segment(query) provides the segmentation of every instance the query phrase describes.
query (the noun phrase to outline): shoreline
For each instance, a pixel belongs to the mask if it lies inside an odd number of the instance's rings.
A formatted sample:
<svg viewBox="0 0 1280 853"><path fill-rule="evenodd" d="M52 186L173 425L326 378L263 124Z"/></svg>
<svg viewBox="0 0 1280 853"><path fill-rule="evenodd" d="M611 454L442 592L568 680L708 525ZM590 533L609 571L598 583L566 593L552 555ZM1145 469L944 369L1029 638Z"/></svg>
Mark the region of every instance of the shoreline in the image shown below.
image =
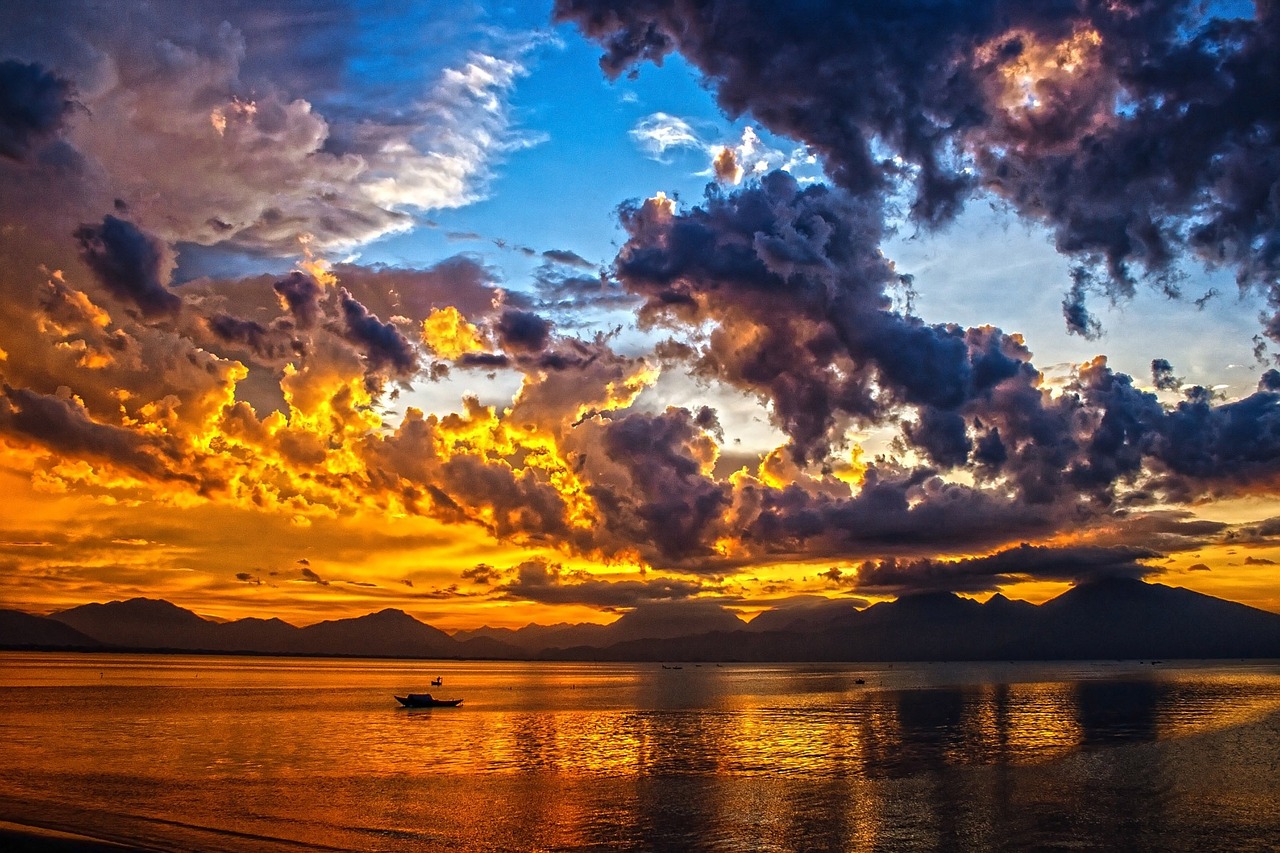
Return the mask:
<svg viewBox="0 0 1280 853"><path fill-rule="evenodd" d="M24 851L44 853L124 853L146 850L143 848L79 833L57 830L35 825L0 819L0 848L17 853Z"/></svg>

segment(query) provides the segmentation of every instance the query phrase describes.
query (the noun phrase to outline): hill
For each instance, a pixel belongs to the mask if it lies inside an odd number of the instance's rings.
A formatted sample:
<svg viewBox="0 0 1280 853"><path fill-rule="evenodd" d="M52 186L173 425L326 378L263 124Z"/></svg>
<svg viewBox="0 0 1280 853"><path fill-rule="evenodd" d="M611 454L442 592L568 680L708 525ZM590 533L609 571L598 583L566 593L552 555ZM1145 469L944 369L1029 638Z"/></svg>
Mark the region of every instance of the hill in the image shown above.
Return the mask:
<svg viewBox="0 0 1280 853"><path fill-rule="evenodd" d="M667 602L636 608L608 625L531 625L518 630L485 628L448 634L396 609L298 627L278 619L250 618L218 623L165 601L140 598L76 607L45 618L15 611L0 611L0 645L7 647L71 647L380 657L654 661L670 660L815 661L1215 658L1280 657L1280 615L1184 589L1130 579L1107 579L1077 586L1039 606L996 595L984 603L942 592L910 596L856 610L847 602L807 602L760 614L750 624L713 602Z"/></svg>

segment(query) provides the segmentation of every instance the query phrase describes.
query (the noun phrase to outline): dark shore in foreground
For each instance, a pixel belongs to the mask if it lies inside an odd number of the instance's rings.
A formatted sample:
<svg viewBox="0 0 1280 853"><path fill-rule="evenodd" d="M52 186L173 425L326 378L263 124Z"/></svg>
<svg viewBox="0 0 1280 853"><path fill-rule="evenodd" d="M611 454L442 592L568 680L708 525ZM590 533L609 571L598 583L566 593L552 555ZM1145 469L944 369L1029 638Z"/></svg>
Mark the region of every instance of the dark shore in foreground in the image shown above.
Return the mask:
<svg viewBox="0 0 1280 853"><path fill-rule="evenodd" d="M41 827L0 820L0 847L9 853L101 853L123 853L148 849L118 843L81 834L65 832Z"/></svg>

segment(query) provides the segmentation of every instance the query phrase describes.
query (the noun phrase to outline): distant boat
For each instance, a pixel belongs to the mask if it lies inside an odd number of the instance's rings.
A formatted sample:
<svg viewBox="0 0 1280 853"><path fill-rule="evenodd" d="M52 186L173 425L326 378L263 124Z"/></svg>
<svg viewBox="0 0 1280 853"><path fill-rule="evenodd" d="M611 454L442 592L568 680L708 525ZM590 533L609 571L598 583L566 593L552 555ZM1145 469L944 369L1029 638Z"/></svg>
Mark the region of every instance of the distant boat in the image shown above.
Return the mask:
<svg viewBox="0 0 1280 853"><path fill-rule="evenodd" d="M438 677L430 681L431 686L442 686L443 681L442 677Z"/></svg>
<svg viewBox="0 0 1280 853"><path fill-rule="evenodd" d="M395 696L394 698L406 708L455 707L461 704L463 700L459 698L455 699L437 699L428 693L418 694L412 693L405 696Z"/></svg>
<svg viewBox="0 0 1280 853"><path fill-rule="evenodd" d="M864 678L858 678L855 680L855 684L859 685L863 685L866 683Z"/></svg>
<svg viewBox="0 0 1280 853"><path fill-rule="evenodd" d="M679 670L684 668L680 665L669 666L665 664L661 664L662 669L673 670Z"/></svg>

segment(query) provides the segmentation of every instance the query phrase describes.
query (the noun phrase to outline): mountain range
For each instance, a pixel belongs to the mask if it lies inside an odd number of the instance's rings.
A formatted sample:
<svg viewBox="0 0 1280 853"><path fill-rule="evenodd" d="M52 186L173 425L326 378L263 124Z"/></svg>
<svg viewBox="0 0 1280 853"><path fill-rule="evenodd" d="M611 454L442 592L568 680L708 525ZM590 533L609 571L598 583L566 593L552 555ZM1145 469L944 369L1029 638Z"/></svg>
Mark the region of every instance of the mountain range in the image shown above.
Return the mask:
<svg viewBox="0 0 1280 853"><path fill-rule="evenodd" d="M530 625L520 629L482 628L448 634L396 609L298 627L278 619L247 618L228 622L212 621L166 601L142 598L84 605L45 616L0 609L0 648L229 652L262 654L418 658L655 661L838 661L1199 658L1280 658L1280 615L1184 589L1130 579L1113 578L1079 585L1040 606L996 595L984 603L946 593L920 594L856 610L850 602L812 599L761 613L748 623L720 607L700 607L691 621L688 605L666 603L637 608L608 625L586 624Z"/></svg>

